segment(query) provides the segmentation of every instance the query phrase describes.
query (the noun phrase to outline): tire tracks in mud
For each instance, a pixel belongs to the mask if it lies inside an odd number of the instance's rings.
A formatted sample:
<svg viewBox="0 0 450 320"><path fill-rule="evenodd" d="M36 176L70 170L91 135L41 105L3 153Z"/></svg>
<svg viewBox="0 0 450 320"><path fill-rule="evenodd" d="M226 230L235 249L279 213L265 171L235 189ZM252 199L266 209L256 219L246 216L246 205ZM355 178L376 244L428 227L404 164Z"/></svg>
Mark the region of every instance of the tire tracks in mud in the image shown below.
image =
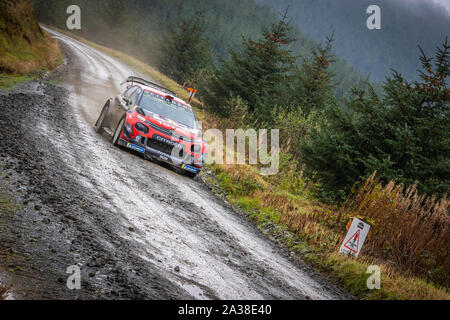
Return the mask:
<svg viewBox="0 0 450 320"><path fill-rule="evenodd" d="M66 90L47 84L33 84L31 88L23 88L23 92L0 97L1 119L0 119L2 147L0 156L3 166L13 171L7 180L2 179L3 189L8 191L19 205L12 217L2 217L9 230L0 234L1 244L12 251L19 257L8 266L17 264L22 271L9 275L20 281L21 292L15 294L20 297L38 297L46 299L96 299L100 298L149 299L172 299L178 297L190 298L190 296L168 282L140 258L133 256L136 245L117 236L115 228L117 222L110 219L114 215L114 211L102 205L98 198L91 199L85 195L85 186L79 183L78 172L67 166L61 156L68 155L68 152L60 152L47 140L49 132L68 145L73 145L70 136L66 141L63 129L77 131L76 127L69 125L73 120L67 112L68 106ZM78 264L82 269L82 291L69 291L65 285L67 277L66 270L68 266ZM43 124L50 123L55 127L43 132ZM20 186L20 193L10 188L16 186ZM36 94L36 85L43 91ZM30 261L23 258L30 257Z"/></svg>

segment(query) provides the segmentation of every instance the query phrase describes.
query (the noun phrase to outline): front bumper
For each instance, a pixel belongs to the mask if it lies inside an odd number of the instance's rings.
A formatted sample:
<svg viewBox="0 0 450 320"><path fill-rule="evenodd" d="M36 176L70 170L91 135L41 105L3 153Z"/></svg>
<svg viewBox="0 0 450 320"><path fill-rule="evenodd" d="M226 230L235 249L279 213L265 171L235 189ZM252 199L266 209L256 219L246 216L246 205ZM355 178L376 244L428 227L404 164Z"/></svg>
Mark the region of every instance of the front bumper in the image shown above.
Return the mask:
<svg viewBox="0 0 450 320"><path fill-rule="evenodd" d="M182 158L176 157L171 154L166 153L148 146L147 141L148 138L141 139L144 137L139 135L133 139L134 138L129 138L129 135L125 134L130 141L120 138L118 142L119 145L143 154L145 158L150 159L161 161L180 168L187 171L195 173L199 172L203 166L203 162L195 162L194 158L188 154Z"/></svg>

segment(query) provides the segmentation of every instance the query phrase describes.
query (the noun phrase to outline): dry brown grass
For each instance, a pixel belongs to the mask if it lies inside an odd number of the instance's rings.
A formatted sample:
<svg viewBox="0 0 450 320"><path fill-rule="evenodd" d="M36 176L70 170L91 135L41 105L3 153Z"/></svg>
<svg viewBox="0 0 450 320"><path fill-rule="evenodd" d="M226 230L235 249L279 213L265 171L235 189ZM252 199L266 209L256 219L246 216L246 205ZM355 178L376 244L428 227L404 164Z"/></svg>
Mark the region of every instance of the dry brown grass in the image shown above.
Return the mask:
<svg viewBox="0 0 450 320"><path fill-rule="evenodd" d="M384 187L378 183L374 173L359 190L354 191L347 202L338 213L338 220L345 215L357 216L372 224L371 238L364 247L365 254L381 259L399 269L419 274L435 281L447 287L450 285L450 250L449 207L450 201L445 197L439 200L434 197L418 194L416 185L406 188L391 181Z"/></svg>
<svg viewBox="0 0 450 320"><path fill-rule="evenodd" d="M370 299L421 300L450 300L450 294L444 289L440 289L425 281L416 277L412 277L406 273L401 273L397 271L389 265L384 264L376 259L366 256L360 256L358 259L341 255L335 252L320 257L326 264L332 262L331 277L342 284L347 284L348 287L354 289L354 283L357 283L362 275L366 273L367 266L372 265L379 265L381 272L381 290L377 290L369 292L365 290L365 281L361 281L361 292L366 291L365 298ZM352 292L359 296L358 292Z"/></svg>
<svg viewBox="0 0 450 320"><path fill-rule="evenodd" d="M0 69L8 73L19 74L29 74L44 69L49 70L53 70L59 65L61 56L60 49L57 42L46 33L44 33L44 38L43 42L37 44L32 47L9 47L6 54L2 54L0 57Z"/></svg>
<svg viewBox="0 0 450 320"><path fill-rule="evenodd" d="M369 223L372 227L370 235L364 246L362 254L375 259L399 271L417 275L444 287L450 287L450 224L449 207L450 201L445 197L439 200L433 197L418 194L416 185L406 188L392 181L383 186L377 181L375 173L358 189L354 190L345 204L340 208L335 210L322 204L309 201L293 200L284 194L262 193L257 195L265 205L277 208L282 212L281 220L289 229L307 239L311 245L326 247L329 250L337 250L345 235L345 226L350 218L357 217Z"/></svg>

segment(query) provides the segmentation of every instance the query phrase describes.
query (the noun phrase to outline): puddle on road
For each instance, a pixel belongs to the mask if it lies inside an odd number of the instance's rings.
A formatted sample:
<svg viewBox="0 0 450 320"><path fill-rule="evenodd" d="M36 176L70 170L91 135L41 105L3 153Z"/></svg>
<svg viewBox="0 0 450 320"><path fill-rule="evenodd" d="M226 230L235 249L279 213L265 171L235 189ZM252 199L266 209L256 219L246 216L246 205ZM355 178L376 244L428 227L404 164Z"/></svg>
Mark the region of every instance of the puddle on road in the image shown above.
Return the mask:
<svg viewBox="0 0 450 320"><path fill-rule="evenodd" d="M185 283L186 284L180 283L179 285L196 299L199 300L210 300L206 295L204 291L200 288L194 285Z"/></svg>

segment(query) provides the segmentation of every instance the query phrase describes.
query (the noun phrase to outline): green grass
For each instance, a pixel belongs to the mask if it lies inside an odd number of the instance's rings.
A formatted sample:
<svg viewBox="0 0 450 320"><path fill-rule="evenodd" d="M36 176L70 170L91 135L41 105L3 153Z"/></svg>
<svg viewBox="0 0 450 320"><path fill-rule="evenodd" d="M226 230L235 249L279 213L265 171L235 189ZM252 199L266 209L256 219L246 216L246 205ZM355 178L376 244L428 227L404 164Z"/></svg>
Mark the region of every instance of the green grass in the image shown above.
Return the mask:
<svg viewBox="0 0 450 320"><path fill-rule="evenodd" d="M32 2L27 0L6 0L6 3L0 6L0 71L5 73L14 74L28 74L43 69L47 69L51 70L57 67L61 57L61 53L57 41L44 31L43 33L38 24Z"/></svg>
<svg viewBox="0 0 450 320"><path fill-rule="evenodd" d="M38 77L35 75L16 75L4 74L0 74L0 90L9 90L15 86L22 83L36 79Z"/></svg>
<svg viewBox="0 0 450 320"><path fill-rule="evenodd" d="M40 36L32 45L20 37L10 40L4 33L0 32L0 69L11 74L26 74L39 71L39 70L44 69L52 70L62 63L62 54L56 41L47 34Z"/></svg>

